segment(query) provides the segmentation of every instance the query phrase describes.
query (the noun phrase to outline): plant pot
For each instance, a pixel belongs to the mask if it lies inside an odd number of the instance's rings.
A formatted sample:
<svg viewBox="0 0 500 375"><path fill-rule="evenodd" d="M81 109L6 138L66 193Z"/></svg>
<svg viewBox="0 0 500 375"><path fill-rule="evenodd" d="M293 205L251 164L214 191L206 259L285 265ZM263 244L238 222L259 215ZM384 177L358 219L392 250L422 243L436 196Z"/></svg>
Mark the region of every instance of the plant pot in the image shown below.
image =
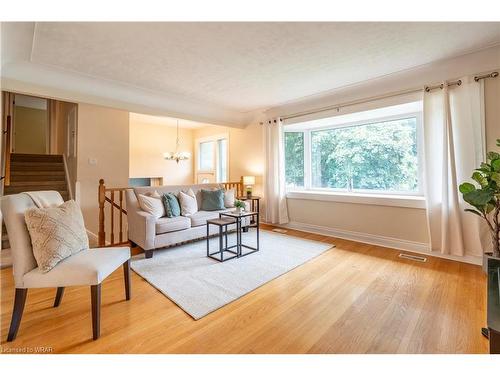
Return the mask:
<svg viewBox="0 0 500 375"><path fill-rule="evenodd" d="M483 254L483 259L482 266L483 272L488 273L488 262L490 259L494 259L500 261L500 258L498 257L493 256L493 252L487 252Z"/></svg>
<svg viewBox="0 0 500 375"><path fill-rule="evenodd" d="M235 211L239 214L243 212L243 208L239 207L237 207Z"/></svg>

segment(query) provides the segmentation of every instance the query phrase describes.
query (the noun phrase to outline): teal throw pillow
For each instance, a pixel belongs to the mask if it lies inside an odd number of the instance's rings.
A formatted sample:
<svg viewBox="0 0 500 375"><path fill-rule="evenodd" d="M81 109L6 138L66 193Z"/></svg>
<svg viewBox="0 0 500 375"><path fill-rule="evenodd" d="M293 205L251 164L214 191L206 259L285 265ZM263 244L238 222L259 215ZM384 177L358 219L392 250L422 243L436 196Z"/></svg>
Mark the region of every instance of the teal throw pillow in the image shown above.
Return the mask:
<svg viewBox="0 0 500 375"><path fill-rule="evenodd" d="M163 196L163 202L167 216L168 217L170 218L180 216L180 212L181 212L179 203L177 198L174 194L170 193L165 193Z"/></svg>
<svg viewBox="0 0 500 375"><path fill-rule="evenodd" d="M202 199L201 210L208 211L222 210L225 209L224 202L224 192L222 189L214 190L206 190L202 189L201 191L202 195Z"/></svg>

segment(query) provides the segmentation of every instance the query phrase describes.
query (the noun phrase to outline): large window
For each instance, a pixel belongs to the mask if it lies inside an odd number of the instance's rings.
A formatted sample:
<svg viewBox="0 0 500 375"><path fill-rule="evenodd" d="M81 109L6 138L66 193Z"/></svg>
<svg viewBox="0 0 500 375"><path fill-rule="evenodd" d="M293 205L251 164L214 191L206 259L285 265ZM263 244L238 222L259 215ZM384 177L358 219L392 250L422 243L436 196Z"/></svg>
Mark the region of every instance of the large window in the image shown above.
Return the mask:
<svg viewBox="0 0 500 375"><path fill-rule="evenodd" d="M375 119L368 119L361 121L316 127L301 126L285 127L285 167L287 190L326 190L363 193L407 194L420 195L419 137L421 130L420 113L407 113Z"/></svg>

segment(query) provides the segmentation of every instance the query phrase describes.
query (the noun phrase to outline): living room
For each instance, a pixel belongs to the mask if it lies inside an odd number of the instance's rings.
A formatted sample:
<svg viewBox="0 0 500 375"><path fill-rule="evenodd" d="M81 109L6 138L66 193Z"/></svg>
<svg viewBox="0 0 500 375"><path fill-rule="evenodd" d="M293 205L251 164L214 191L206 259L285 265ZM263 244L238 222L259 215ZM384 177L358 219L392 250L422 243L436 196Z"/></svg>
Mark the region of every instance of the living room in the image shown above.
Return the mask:
<svg viewBox="0 0 500 375"><path fill-rule="evenodd" d="M460 18L437 21L420 16L419 22L346 19L262 20L258 22L221 22L219 17L192 22L129 18L113 20L65 19L61 22L1 20L2 138L0 144L2 245L0 249L1 354L331 354L382 354L482 354L483 365L494 365L500 351L500 22ZM456 367L468 357L450 356ZM409 358L406 367L420 360ZM240 364L252 361L242 355ZM446 367L451 360L441 356Z"/></svg>

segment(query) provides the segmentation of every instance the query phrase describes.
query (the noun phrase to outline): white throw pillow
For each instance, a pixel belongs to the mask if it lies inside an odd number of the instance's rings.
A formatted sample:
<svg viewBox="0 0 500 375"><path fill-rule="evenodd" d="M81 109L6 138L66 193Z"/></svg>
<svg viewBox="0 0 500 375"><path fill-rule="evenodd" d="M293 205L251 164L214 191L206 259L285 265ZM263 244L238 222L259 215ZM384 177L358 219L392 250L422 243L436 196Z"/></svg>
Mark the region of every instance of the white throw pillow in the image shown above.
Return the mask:
<svg viewBox="0 0 500 375"><path fill-rule="evenodd" d="M178 197L179 201L181 210L181 215L184 216L190 216L197 212L198 210L198 206L197 202L196 197L192 189L188 189L187 193L180 191Z"/></svg>
<svg viewBox="0 0 500 375"><path fill-rule="evenodd" d="M227 208L232 208L234 207L235 197L235 189L229 189L224 192L224 206Z"/></svg>
<svg viewBox="0 0 500 375"><path fill-rule="evenodd" d="M70 200L57 207L41 208L31 208L25 211L25 220L31 239L33 254L39 268L42 273L48 272L62 260L71 256L81 251L89 248L89 243L82 214L79 206L75 201Z"/></svg>
<svg viewBox="0 0 500 375"><path fill-rule="evenodd" d="M162 217L166 215L164 206L160 195L156 192L157 197L153 194L152 196L148 196L141 194L138 195L138 200L140 208L144 211L151 214L156 218Z"/></svg>

